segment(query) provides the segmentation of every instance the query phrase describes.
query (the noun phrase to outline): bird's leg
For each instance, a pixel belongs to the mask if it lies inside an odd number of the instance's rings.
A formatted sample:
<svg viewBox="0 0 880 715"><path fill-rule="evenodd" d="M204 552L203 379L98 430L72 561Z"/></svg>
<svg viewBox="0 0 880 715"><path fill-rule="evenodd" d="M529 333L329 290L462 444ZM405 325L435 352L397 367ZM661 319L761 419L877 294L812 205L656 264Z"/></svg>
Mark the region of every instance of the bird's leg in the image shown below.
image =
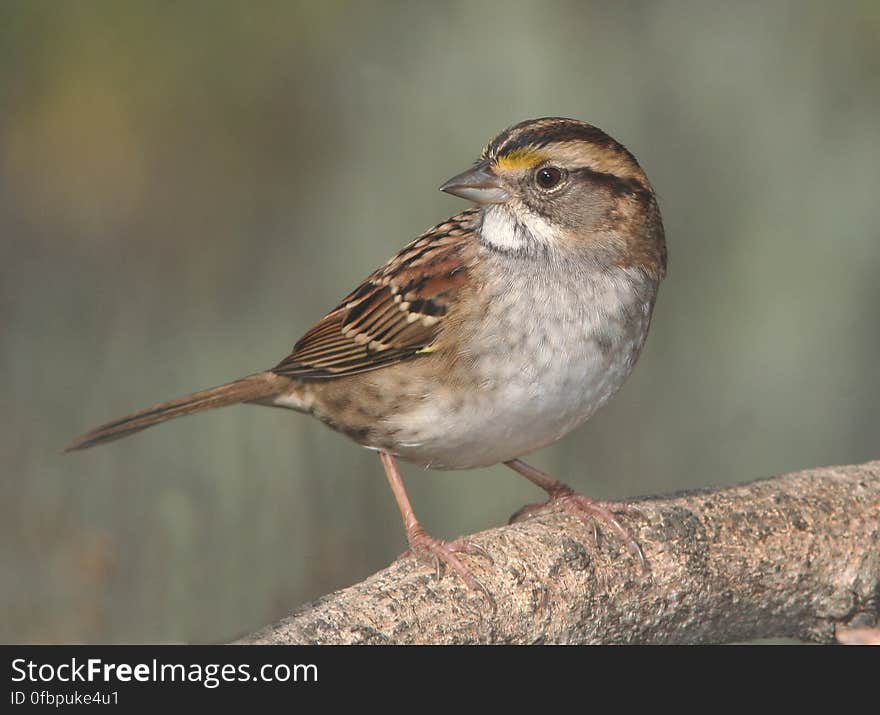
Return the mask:
<svg viewBox="0 0 880 715"><path fill-rule="evenodd" d="M379 454L390 486L402 515L409 545L409 553L434 565L438 580L442 575L442 564L446 564L456 571L468 587L483 593L488 598L494 609L495 603L490 593L461 561L456 554L462 553L486 557L490 563L494 563L491 557L483 547L472 541L461 539L446 541L436 539L427 533L417 519L404 487L401 475L393 456L381 450Z"/></svg>
<svg viewBox="0 0 880 715"><path fill-rule="evenodd" d="M599 535L596 521L602 521L614 531L630 551L638 560L643 569L647 572L647 565L642 549L626 527L617 519L612 509L620 511L634 511L630 506L596 501L575 492L572 488L518 459L514 459L503 463L507 466L528 479L549 494L547 502L526 505L511 516L509 523L520 521L533 514L558 507L579 518L592 529L594 539L598 545Z"/></svg>

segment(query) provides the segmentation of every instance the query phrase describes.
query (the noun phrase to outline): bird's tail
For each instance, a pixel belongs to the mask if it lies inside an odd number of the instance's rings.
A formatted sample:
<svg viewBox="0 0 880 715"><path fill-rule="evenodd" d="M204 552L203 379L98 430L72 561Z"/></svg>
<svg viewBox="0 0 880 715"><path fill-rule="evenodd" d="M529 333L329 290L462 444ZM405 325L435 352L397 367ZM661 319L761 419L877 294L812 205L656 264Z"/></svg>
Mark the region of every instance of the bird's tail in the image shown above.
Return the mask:
<svg viewBox="0 0 880 715"><path fill-rule="evenodd" d="M230 383L198 392L173 400L156 404L100 426L76 439L66 447L65 451L80 450L127 436L136 432L168 420L220 407L267 398L279 393L289 384L290 380L270 372L263 372L248 376Z"/></svg>

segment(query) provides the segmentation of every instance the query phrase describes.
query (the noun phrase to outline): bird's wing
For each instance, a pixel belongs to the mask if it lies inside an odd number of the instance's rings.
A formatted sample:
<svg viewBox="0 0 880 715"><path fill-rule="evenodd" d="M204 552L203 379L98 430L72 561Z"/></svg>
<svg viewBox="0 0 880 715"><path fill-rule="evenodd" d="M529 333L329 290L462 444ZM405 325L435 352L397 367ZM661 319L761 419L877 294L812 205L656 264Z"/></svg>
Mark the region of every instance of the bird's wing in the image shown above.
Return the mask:
<svg viewBox="0 0 880 715"><path fill-rule="evenodd" d="M428 353L442 328L445 317L467 279L468 267L476 249L474 229L478 211L472 208L431 229L407 246L371 275L336 308L317 323L297 342L291 354L272 370L275 374L302 379L325 379L366 372Z"/></svg>

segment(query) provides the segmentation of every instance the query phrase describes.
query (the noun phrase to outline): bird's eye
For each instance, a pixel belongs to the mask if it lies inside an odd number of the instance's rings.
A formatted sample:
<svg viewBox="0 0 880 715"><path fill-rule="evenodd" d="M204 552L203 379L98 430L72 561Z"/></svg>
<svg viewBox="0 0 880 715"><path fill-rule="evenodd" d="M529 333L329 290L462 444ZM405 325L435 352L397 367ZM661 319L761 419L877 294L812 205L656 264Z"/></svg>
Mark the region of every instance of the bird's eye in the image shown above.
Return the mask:
<svg viewBox="0 0 880 715"><path fill-rule="evenodd" d="M535 181L540 188L547 190L554 188L563 180L563 171L556 167L549 166L540 169L536 172Z"/></svg>

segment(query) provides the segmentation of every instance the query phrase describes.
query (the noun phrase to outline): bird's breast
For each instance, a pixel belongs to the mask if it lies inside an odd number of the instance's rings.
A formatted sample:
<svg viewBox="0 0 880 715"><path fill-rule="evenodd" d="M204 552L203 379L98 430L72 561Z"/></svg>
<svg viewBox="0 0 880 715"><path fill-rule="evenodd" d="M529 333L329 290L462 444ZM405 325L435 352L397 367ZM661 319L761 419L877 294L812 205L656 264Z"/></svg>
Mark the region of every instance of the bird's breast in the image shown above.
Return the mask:
<svg viewBox="0 0 880 715"><path fill-rule="evenodd" d="M436 468L467 468L488 465L518 457L557 441L588 418L616 392L633 369L647 333L656 289L639 276L622 270L611 274L576 276L565 281L550 273L507 274L504 282L495 281L491 294L483 296L481 319L468 321L475 329L461 339L460 357L455 368L466 373L459 382L468 389L427 391L426 398L397 423L396 452L405 459Z"/></svg>

